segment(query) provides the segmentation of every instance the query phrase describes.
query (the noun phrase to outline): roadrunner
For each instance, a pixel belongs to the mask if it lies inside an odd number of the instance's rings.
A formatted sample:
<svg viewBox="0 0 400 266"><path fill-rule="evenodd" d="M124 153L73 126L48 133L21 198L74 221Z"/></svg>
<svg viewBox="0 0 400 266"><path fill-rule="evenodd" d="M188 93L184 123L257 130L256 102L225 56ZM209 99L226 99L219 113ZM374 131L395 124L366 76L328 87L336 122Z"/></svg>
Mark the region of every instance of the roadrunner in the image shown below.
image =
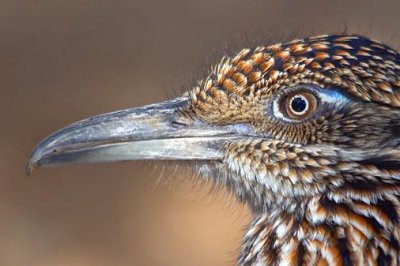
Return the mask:
<svg viewBox="0 0 400 266"><path fill-rule="evenodd" d="M233 57L225 57L210 71L209 75L181 97L161 103L101 115L75 123L49 136L34 149L27 165L28 175L35 167L55 164L136 160L187 160L195 162L195 169L201 175L224 185L253 211L254 219L245 235L237 265L400 265L400 211L400 55L388 46L364 37L353 35L325 35L268 46L242 50Z"/></svg>

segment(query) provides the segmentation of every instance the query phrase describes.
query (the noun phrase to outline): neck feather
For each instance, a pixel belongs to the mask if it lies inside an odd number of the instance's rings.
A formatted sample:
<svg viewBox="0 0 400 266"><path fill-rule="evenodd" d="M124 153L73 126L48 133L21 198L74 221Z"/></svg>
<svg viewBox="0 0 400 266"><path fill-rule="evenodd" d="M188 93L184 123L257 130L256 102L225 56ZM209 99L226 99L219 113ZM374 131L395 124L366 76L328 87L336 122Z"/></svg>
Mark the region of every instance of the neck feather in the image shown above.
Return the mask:
<svg viewBox="0 0 400 266"><path fill-rule="evenodd" d="M400 265L399 253L400 231L399 219L400 215L400 192L399 188L388 187L372 194L364 189L356 190L353 186L348 188L344 187L336 192L330 192L317 196L290 202L296 207L290 208L282 208L277 204L272 205L268 211L257 214L245 237L238 265Z"/></svg>

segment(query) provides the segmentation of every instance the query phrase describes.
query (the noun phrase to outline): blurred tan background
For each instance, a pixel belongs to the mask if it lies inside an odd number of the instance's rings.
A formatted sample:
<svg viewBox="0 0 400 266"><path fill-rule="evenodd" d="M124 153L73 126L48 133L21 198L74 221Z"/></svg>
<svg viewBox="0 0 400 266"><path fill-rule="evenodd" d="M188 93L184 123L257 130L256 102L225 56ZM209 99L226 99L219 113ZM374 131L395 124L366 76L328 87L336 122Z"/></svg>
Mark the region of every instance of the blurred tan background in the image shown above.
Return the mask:
<svg viewBox="0 0 400 266"><path fill-rule="evenodd" d="M0 265L232 265L239 249L243 232L251 218L248 210L222 191L209 193L209 185L193 186L193 182L183 182L185 174L178 171L179 178L173 181L156 165L137 162L52 168L39 170L31 177L24 176L24 164L32 148L43 138L55 130L77 120L100 113L164 100L184 88L189 89L193 79L199 79L208 65L219 61L218 54L227 47L240 47L274 33L301 32L297 34L340 32L344 30L368 35L397 47L400 43L400 1L340 1L182 0L63 0L0 0L0 167Z"/></svg>

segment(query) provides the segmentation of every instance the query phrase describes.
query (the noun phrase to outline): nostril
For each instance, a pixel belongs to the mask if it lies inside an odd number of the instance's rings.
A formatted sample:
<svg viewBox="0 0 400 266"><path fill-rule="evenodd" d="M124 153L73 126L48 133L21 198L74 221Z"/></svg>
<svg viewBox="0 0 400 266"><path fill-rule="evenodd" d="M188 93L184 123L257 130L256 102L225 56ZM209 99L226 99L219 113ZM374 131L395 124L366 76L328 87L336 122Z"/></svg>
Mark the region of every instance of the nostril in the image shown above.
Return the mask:
<svg viewBox="0 0 400 266"><path fill-rule="evenodd" d="M172 119L171 120L171 126L175 128L180 128L189 126L192 122L191 120L185 117L179 116L180 117L175 117Z"/></svg>
<svg viewBox="0 0 400 266"><path fill-rule="evenodd" d="M188 123L186 123L182 121L172 121L171 123L172 127L177 128L185 127L188 126Z"/></svg>

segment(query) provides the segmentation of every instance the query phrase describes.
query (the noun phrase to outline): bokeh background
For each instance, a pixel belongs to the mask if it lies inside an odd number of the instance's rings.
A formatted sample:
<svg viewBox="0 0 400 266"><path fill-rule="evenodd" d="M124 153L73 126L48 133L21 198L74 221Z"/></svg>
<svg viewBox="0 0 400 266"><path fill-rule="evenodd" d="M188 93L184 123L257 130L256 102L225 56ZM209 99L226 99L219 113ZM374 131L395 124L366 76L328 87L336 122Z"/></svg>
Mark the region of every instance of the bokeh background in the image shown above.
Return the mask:
<svg viewBox="0 0 400 266"><path fill-rule="evenodd" d="M24 175L24 164L32 148L44 137L55 130L77 120L100 113L146 104L167 99L183 89L189 89L194 79L200 79L209 66L219 61L218 56L227 51L231 52L239 47L257 44L266 45L270 35L304 35L346 31L364 34L383 41L397 48L400 43L400 1L352 1L188 0L0 0L0 258L1 265L233 265L239 248L243 232L251 218L247 208L239 204L223 190L211 192L209 184L196 185L181 171L163 171L160 165L137 162L65 167L42 169L29 178Z"/></svg>

